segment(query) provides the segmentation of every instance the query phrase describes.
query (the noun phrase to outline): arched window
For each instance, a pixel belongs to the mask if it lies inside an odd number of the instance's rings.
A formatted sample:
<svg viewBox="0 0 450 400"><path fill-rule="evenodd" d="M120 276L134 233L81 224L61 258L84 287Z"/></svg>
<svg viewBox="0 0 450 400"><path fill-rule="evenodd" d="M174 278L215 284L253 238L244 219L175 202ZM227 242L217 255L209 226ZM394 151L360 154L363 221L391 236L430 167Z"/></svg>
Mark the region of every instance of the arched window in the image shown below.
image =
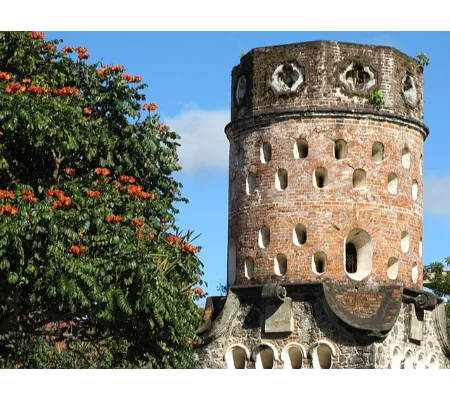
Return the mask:
<svg viewBox="0 0 450 400"><path fill-rule="evenodd" d="M276 255L274 269L276 275L281 276L282 276L286 275L287 269L287 258L285 254L280 253Z"/></svg>
<svg viewBox="0 0 450 400"><path fill-rule="evenodd" d="M323 188L327 186L328 184L328 173L326 169L322 167L315 169L313 176L313 186L317 188Z"/></svg>
<svg viewBox="0 0 450 400"><path fill-rule="evenodd" d="M337 357L337 352L335 347L326 339L322 339L317 342L311 346L310 352L312 360L313 368L316 369L331 369L334 361Z"/></svg>
<svg viewBox="0 0 450 400"><path fill-rule="evenodd" d="M281 359L283 363L283 369L301 369L303 365L303 361L306 356L306 352L303 346L299 344L295 343L289 343L283 350L281 354Z"/></svg>
<svg viewBox="0 0 450 400"><path fill-rule="evenodd" d="M395 195L398 191L398 178L396 174L394 173L390 173L388 176L388 192Z"/></svg>
<svg viewBox="0 0 450 400"><path fill-rule="evenodd" d="M372 148L372 158L375 163L379 163L383 162L384 158L384 145L380 142L374 142Z"/></svg>
<svg viewBox="0 0 450 400"><path fill-rule="evenodd" d="M258 347L255 359L255 367L258 369L273 369L276 365L276 361L278 358L278 353L272 345L268 344L263 344Z"/></svg>
<svg viewBox="0 0 450 400"><path fill-rule="evenodd" d="M248 350L245 346L238 344L239 345L234 345L229 348L226 352L224 357L227 365L227 369L245 369L250 358L250 354Z"/></svg>
<svg viewBox="0 0 450 400"><path fill-rule="evenodd" d="M251 257L246 257L245 262L245 266L244 264L245 269L244 274L245 272L245 276L247 279L251 279L253 275L254 263L254 259Z"/></svg>
<svg viewBox="0 0 450 400"><path fill-rule="evenodd" d="M256 182L256 174L254 173L249 173L247 177L246 188L247 195L250 195L254 193L255 192Z"/></svg>
<svg viewBox="0 0 450 400"><path fill-rule="evenodd" d="M293 241L296 246L301 246L305 244L307 240L307 231L306 226L300 223L298 224L297 224L293 230Z"/></svg>
<svg viewBox="0 0 450 400"><path fill-rule="evenodd" d="M413 369L414 367L414 356L412 351L411 350L407 350L405 354L404 367L406 369Z"/></svg>
<svg viewBox="0 0 450 400"><path fill-rule="evenodd" d="M342 139L340 139L335 141L334 148L334 154L336 159L338 160L345 159L347 156L348 150L348 146L346 141Z"/></svg>
<svg viewBox="0 0 450 400"><path fill-rule="evenodd" d="M317 274L320 275L326 272L327 264L327 257L325 253L323 252L318 252L313 255L312 266L313 271Z"/></svg>
<svg viewBox="0 0 450 400"><path fill-rule="evenodd" d="M401 351L400 351L399 347L395 346L392 352L390 367L391 365L391 369L401 369L402 357Z"/></svg>
<svg viewBox="0 0 450 400"><path fill-rule="evenodd" d="M258 244L260 248L266 248L270 243L270 229L265 226L264 226L260 229L258 237Z"/></svg>
<svg viewBox="0 0 450 400"><path fill-rule="evenodd" d="M244 163L245 157L244 149L241 147L239 147L238 154L238 167L241 171L242 170L244 169L245 161Z"/></svg>
<svg viewBox="0 0 450 400"><path fill-rule="evenodd" d="M367 184L366 171L362 169L356 169L353 174L353 188L358 190L362 190L366 188Z"/></svg>
<svg viewBox="0 0 450 400"><path fill-rule="evenodd" d="M275 185L276 189L281 190L279 191L284 190L287 188L288 184L288 174L286 170L287 169L279 169L276 175L275 180Z"/></svg>
<svg viewBox="0 0 450 400"><path fill-rule="evenodd" d="M366 231L359 229L355 229L348 234L345 243L345 270L348 276L355 280L361 280L368 276L372 269L372 241L370 236Z"/></svg>
<svg viewBox="0 0 450 400"><path fill-rule="evenodd" d="M260 149L260 159L263 164L265 164L271 161L272 155L272 147L270 143L268 142L263 142Z"/></svg>
<svg viewBox="0 0 450 400"><path fill-rule="evenodd" d="M307 157L308 155L308 142L307 140L303 138L298 138L294 145L294 157L298 159L303 159Z"/></svg>

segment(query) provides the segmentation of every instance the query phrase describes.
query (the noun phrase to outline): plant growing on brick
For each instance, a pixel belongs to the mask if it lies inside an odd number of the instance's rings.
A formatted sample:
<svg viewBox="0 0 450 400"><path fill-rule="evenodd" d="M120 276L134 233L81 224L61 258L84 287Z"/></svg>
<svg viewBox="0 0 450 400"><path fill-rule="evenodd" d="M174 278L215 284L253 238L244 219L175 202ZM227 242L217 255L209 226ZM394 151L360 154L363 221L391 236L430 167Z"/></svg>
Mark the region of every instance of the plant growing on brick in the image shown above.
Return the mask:
<svg viewBox="0 0 450 400"><path fill-rule="evenodd" d="M379 91L380 90L375 90L371 92L369 96L369 100L370 104L377 106L381 106L385 104L384 98Z"/></svg>
<svg viewBox="0 0 450 400"><path fill-rule="evenodd" d="M172 172L179 170L177 150L179 136L160 121L155 103L141 104L145 99L141 77L125 73L124 67L88 63L89 53L85 47L59 47L60 40L45 41L44 35L36 32L0 32L0 366L56 366L53 344L43 350L42 343L63 343L64 358L59 365L110 367L132 366L165 367L192 367L192 344L198 342L194 332L200 321L195 300L205 295L194 288L202 284L202 266L196 254L199 249L192 244L192 232L181 233L175 224L176 202L187 200L180 196L181 185L173 179ZM76 364L74 354L90 355L95 352L95 361ZM41 361L32 363L33 357L15 358L15 354L36 354Z"/></svg>
<svg viewBox="0 0 450 400"><path fill-rule="evenodd" d="M429 57L427 54L420 52L416 55L416 57L419 61L419 62L422 67L427 66L430 64Z"/></svg>

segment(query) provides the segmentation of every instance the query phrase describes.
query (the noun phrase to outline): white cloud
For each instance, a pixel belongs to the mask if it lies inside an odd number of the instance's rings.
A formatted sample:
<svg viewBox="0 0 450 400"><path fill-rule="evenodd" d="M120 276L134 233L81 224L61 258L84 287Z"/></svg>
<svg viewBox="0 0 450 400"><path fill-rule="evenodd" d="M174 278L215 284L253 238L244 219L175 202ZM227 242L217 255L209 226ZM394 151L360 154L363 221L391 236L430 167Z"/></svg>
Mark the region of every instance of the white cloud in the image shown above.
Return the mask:
<svg viewBox="0 0 450 400"><path fill-rule="evenodd" d="M434 177L429 179L425 179L424 186L424 208L425 212L435 215L439 215L448 218L450 221L450 175L448 176L438 177Z"/></svg>
<svg viewBox="0 0 450 400"><path fill-rule="evenodd" d="M167 118L165 122L176 132L181 136L178 152L183 173L190 175L194 175L200 171L228 171L228 161L229 143L224 131L225 126L230 122L230 110L204 110L196 108L183 109L177 116L171 118Z"/></svg>

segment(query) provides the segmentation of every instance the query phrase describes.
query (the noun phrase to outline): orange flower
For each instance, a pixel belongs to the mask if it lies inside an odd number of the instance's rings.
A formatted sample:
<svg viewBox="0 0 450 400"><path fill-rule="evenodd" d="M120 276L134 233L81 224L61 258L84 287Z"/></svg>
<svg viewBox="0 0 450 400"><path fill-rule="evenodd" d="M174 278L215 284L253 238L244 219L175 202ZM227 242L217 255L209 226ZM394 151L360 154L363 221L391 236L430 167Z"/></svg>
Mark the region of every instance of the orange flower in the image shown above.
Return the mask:
<svg viewBox="0 0 450 400"><path fill-rule="evenodd" d="M150 233L148 236L149 238L154 239L155 235L154 233Z"/></svg>
<svg viewBox="0 0 450 400"><path fill-rule="evenodd" d="M111 222L116 223L122 221L122 216L118 215L115 215L111 214L107 216L106 215L105 220L106 222L111 223Z"/></svg>
<svg viewBox="0 0 450 400"><path fill-rule="evenodd" d="M88 49L87 48L82 46L79 46L73 50L78 53L87 53L88 51Z"/></svg>
<svg viewBox="0 0 450 400"><path fill-rule="evenodd" d="M130 225L133 226L138 227L142 227L144 223L145 222L139 219L135 218L131 221Z"/></svg>
<svg viewBox="0 0 450 400"><path fill-rule="evenodd" d="M8 94L19 94L23 93L26 89L25 87L18 83L12 83L5 89L5 93Z"/></svg>
<svg viewBox="0 0 450 400"><path fill-rule="evenodd" d="M11 215L17 215L19 212L19 210L15 207L9 205L5 205L0 208L0 216L4 214L5 212L10 214Z"/></svg>
<svg viewBox="0 0 450 400"><path fill-rule="evenodd" d="M2 131L0 131L0 136L1 138L4 134L4 132Z"/></svg>
<svg viewBox="0 0 450 400"><path fill-rule="evenodd" d="M33 39L43 39L45 38L45 34L43 33L39 33L35 31L33 31L30 33L30 37Z"/></svg>
<svg viewBox="0 0 450 400"><path fill-rule="evenodd" d="M50 209L51 210L56 210L56 209L64 206L68 207L72 205L72 202L70 198L64 195L62 191L58 189L54 190L49 190L46 195L46 199L47 198L57 197L57 200Z"/></svg>
<svg viewBox="0 0 450 400"><path fill-rule="evenodd" d="M90 58L90 55L85 53L79 53L77 57L79 58L77 59L84 60L82 59L86 60Z"/></svg>
<svg viewBox="0 0 450 400"><path fill-rule="evenodd" d="M68 96L73 94L74 95L78 95L80 94L79 90L73 87L64 87L60 89L54 89L52 90L52 94L60 96Z"/></svg>
<svg viewBox="0 0 450 400"><path fill-rule="evenodd" d="M178 243L181 242L182 239L180 237L171 235L167 237L167 239L169 243L169 244L173 245Z"/></svg>
<svg viewBox="0 0 450 400"><path fill-rule="evenodd" d="M136 182L135 178L131 176L121 175L120 175L118 179L119 182L123 184L129 183L131 184Z"/></svg>
<svg viewBox="0 0 450 400"><path fill-rule="evenodd" d="M162 218L161 221L162 223L166 223L167 221L167 219L166 218Z"/></svg>
<svg viewBox="0 0 450 400"><path fill-rule="evenodd" d="M80 231L79 233L78 231L78 235L81 240L84 236L84 233Z"/></svg>
<svg viewBox="0 0 450 400"><path fill-rule="evenodd" d="M11 80L12 77L11 74L10 74L6 72L0 72L0 80Z"/></svg>
<svg viewBox="0 0 450 400"><path fill-rule="evenodd" d="M110 170L106 168L96 168L94 171L95 174L97 175L101 175L106 176L110 175Z"/></svg>
<svg viewBox="0 0 450 400"><path fill-rule="evenodd" d="M137 83L141 82L142 78L139 76L132 76L129 74L124 74L123 77L123 79L130 83Z"/></svg>
<svg viewBox="0 0 450 400"><path fill-rule="evenodd" d="M29 78L24 78L22 81L22 83L26 84L31 83L31 79Z"/></svg>
<svg viewBox="0 0 450 400"><path fill-rule="evenodd" d="M156 104L155 103L151 103L149 104L144 104L143 106L143 110L153 111L157 109L158 108Z"/></svg>
<svg viewBox="0 0 450 400"><path fill-rule="evenodd" d="M53 44L48 44L44 46L44 50L50 51L54 51L56 48L57 47Z"/></svg>
<svg viewBox="0 0 450 400"><path fill-rule="evenodd" d="M160 125L159 128L161 131L165 131L166 132L170 130L170 127L166 125Z"/></svg>
<svg viewBox="0 0 450 400"><path fill-rule="evenodd" d="M88 115L89 115L93 112L92 111L89 107L84 107L83 110L83 114Z"/></svg>
<svg viewBox="0 0 450 400"><path fill-rule="evenodd" d="M74 49L73 47L71 47L65 46L61 48L62 52L72 53Z"/></svg>
<svg viewBox="0 0 450 400"><path fill-rule="evenodd" d="M86 247L84 246L79 246L75 245L71 247L70 251L74 254L78 255L82 253L82 251L83 253Z"/></svg>
<svg viewBox="0 0 450 400"><path fill-rule="evenodd" d="M72 168L67 168L64 170L66 174L71 175L73 175L75 170Z"/></svg>
<svg viewBox="0 0 450 400"><path fill-rule="evenodd" d="M189 244L185 243L180 245L180 249L183 251L185 251L189 252L193 254L197 252L198 252L198 248L195 247Z"/></svg>
<svg viewBox="0 0 450 400"><path fill-rule="evenodd" d="M90 117L86 116L82 116L82 118L85 122L89 121Z"/></svg>
<svg viewBox="0 0 450 400"><path fill-rule="evenodd" d="M199 287L196 291L196 294L201 295L203 294L203 290L200 288Z"/></svg>
<svg viewBox="0 0 450 400"><path fill-rule="evenodd" d="M38 199L35 197L34 192L34 191L27 189L23 189L22 192L22 200L26 202L33 203L37 202Z"/></svg>
<svg viewBox="0 0 450 400"><path fill-rule="evenodd" d="M11 199L15 197L15 196L14 192L6 190L0 190L0 199L6 198L10 198Z"/></svg>
<svg viewBox="0 0 450 400"><path fill-rule="evenodd" d="M101 193L99 192L101 191L96 191L88 190L87 195L88 197L97 199L98 198L99 198Z"/></svg>

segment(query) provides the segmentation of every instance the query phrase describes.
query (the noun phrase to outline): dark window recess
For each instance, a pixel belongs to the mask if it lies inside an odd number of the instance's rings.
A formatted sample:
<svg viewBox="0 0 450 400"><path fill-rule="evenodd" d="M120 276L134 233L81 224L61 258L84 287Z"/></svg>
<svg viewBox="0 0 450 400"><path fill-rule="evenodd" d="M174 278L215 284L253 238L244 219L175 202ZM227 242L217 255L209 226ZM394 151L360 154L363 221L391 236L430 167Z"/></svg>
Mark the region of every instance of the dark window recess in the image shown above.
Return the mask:
<svg viewBox="0 0 450 400"><path fill-rule="evenodd" d="M346 269L347 273L356 273L357 271L357 251L355 245L352 243L347 243L346 246Z"/></svg>

